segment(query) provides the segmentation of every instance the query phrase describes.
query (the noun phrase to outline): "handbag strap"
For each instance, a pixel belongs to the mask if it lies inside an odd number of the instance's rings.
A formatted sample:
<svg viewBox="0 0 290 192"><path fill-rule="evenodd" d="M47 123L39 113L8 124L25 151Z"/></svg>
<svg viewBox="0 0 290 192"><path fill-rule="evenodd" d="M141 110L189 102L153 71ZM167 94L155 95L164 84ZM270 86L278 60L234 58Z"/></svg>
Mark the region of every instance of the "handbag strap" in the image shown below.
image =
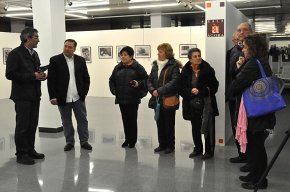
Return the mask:
<svg viewBox="0 0 290 192"><path fill-rule="evenodd" d="M267 77L266 76L265 72L262 65L258 59L256 59L257 62L261 73L263 78Z"/></svg>

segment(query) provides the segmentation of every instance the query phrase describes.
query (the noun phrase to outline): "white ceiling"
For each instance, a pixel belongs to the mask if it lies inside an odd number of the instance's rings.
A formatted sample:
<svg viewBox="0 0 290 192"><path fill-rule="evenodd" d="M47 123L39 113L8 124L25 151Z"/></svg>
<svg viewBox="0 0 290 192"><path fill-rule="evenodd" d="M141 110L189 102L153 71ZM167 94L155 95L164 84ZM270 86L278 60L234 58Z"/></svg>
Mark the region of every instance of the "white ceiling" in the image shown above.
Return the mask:
<svg viewBox="0 0 290 192"><path fill-rule="evenodd" d="M64 0L67 15L66 16L66 20L86 19L111 18L149 15L158 12L164 14L175 15L179 15L193 13L201 13L204 11L194 6L197 5L204 7L204 0ZM255 24L255 29L257 32L261 31L273 34L281 34L290 36L290 0L249 0L245 1L237 0L227 0L231 3L245 14L245 15L253 20ZM31 13L31 0L0 0L0 14L3 18L8 13ZM27 16L17 16L18 18L32 20L31 15ZM162 7L152 7L160 5ZM8 7L7 11L3 10ZM134 5L136 9L133 9Z"/></svg>

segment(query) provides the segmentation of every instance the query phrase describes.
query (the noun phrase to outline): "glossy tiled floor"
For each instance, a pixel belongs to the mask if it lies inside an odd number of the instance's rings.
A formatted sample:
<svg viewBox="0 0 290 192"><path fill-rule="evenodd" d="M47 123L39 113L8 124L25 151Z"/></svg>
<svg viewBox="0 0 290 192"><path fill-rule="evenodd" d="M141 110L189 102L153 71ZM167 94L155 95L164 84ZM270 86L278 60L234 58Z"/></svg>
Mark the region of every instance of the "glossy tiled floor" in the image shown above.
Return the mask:
<svg viewBox="0 0 290 192"><path fill-rule="evenodd" d="M15 123L14 107L12 102L6 99L0 101L0 192L121 192L237 192L248 191L241 188L238 176L243 174L238 171L241 164L232 164L227 160L237 154L235 148L232 143L225 147L217 147L214 158L207 161L187 158L192 149L190 125L182 120L180 110L177 114L176 133L176 153L167 155L153 153L153 149L157 146L156 127L154 123L152 111L147 108L147 100L144 100L139 109L139 138L135 149L124 149L120 147L123 139L121 119L118 106L115 106L112 98L100 98L88 97L87 103L90 132L90 141L94 150L90 153L80 148L77 142L75 150L64 153L63 148L65 143L63 133L37 133L36 150L45 153L46 157L44 161L37 161L36 165L28 166L20 165L15 162L15 147L13 135ZM268 192L285 192L290 190L290 169L289 140L268 176L269 182ZM267 141L267 148L270 159L273 155L284 136L284 131L290 128L288 119L290 111L289 107L277 114L278 124L276 130ZM290 105L289 91L285 96Z"/></svg>

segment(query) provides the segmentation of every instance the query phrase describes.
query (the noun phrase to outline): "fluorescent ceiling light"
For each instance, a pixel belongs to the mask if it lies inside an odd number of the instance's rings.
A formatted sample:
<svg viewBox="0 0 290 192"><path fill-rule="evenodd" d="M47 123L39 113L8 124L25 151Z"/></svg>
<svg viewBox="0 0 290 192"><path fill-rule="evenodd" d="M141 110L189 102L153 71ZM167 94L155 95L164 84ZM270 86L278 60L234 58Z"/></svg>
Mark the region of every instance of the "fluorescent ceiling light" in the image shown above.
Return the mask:
<svg viewBox="0 0 290 192"><path fill-rule="evenodd" d="M264 9L277 8L281 8L281 6L279 5L275 6L269 6L259 7L255 7L241 8L237 10L246 10L259 9Z"/></svg>
<svg viewBox="0 0 290 192"><path fill-rule="evenodd" d="M82 9L70 10L66 10L67 13L80 13L87 14L89 12L95 12L108 11L111 9L109 8L97 8L93 9Z"/></svg>
<svg viewBox="0 0 290 192"><path fill-rule="evenodd" d="M167 4L161 4L149 5L135 6L129 6L128 9L137 9L152 8L167 7L178 6L178 4L176 3L171 3Z"/></svg>
<svg viewBox="0 0 290 192"><path fill-rule="evenodd" d="M74 3L70 6L66 5L66 7L75 8L79 7L83 7L86 6L84 7L98 6L105 5L109 5L109 1L104 1L102 2L88 3L82 3L72 2Z"/></svg>
<svg viewBox="0 0 290 192"><path fill-rule="evenodd" d="M6 17L11 17L24 16L31 16L34 14L32 13L16 13L12 14L5 14Z"/></svg>
<svg viewBox="0 0 290 192"><path fill-rule="evenodd" d="M85 19L89 19L87 18L89 17L85 16L74 14L65 13L66 16L76 17Z"/></svg>
<svg viewBox="0 0 290 192"><path fill-rule="evenodd" d="M196 7L204 11L205 11L205 7L204 9L203 7L199 5L195 5L195 7Z"/></svg>
<svg viewBox="0 0 290 192"><path fill-rule="evenodd" d="M7 11L27 11L31 10L31 8L25 7L11 7L9 6Z"/></svg>

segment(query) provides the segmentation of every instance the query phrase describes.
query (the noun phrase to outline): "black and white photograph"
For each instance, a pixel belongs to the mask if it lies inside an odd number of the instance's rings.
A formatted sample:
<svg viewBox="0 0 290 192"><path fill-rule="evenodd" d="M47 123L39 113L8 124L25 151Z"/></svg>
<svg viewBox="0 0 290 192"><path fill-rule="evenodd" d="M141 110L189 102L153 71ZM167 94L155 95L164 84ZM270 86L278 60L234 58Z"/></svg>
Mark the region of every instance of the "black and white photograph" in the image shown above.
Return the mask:
<svg viewBox="0 0 290 192"><path fill-rule="evenodd" d="M149 45L135 45L135 57L138 58L150 58L151 56L151 46Z"/></svg>
<svg viewBox="0 0 290 192"><path fill-rule="evenodd" d="M182 58L187 58L188 50L192 48L197 48L197 45L195 44L180 44L179 47L179 57Z"/></svg>
<svg viewBox="0 0 290 192"><path fill-rule="evenodd" d="M113 46L100 46L98 47L99 59L109 59L113 58Z"/></svg>
<svg viewBox="0 0 290 192"><path fill-rule="evenodd" d="M86 63L91 63L92 62L91 57L91 47L89 46L82 46L81 48L80 46L81 56L85 59Z"/></svg>
<svg viewBox="0 0 290 192"><path fill-rule="evenodd" d="M3 64L6 65L6 62L9 54L12 50L12 48L3 48Z"/></svg>
<svg viewBox="0 0 290 192"><path fill-rule="evenodd" d="M121 62L121 58L119 54L122 48L126 46L127 45L117 45L116 48L116 53L117 63Z"/></svg>

